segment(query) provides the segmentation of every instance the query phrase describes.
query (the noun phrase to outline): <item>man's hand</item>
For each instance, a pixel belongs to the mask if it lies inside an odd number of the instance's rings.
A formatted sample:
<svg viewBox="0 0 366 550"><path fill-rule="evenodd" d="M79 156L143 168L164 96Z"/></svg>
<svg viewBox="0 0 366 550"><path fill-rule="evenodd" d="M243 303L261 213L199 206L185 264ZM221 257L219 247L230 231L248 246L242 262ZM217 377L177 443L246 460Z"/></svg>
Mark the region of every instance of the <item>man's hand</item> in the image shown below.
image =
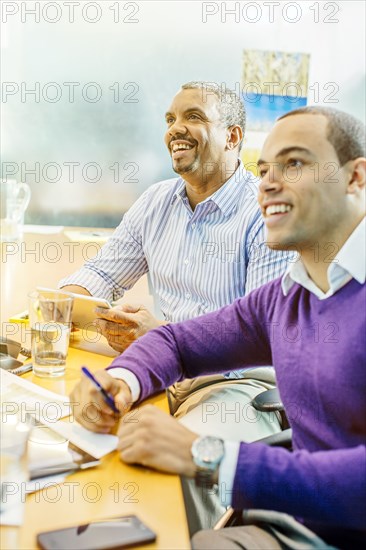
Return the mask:
<svg viewBox="0 0 366 550"><path fill-rule="evenodd" d="M191 454L191 445L198 435L190 431L179 423L176 419L152 405L147 405L139 409L133 410L122 418L118 429L119 442L118 446L122 460L128 463L137 463L167 472L193 477L195 473L195 466Z"/></svg>
<svg viewBox="0 0 366 550"><path fill-rule="evenodd" d="M111 408L105 402L101 394L92 382L86 377L82 376L81 380L75 387L70 396L70 401L73 407L74 418L81 424L88 429L95 432L108 433L113 427L119 419L119 415L113 412ZM124 381L113 378L106 370L100 370L93 374L104 389L114 397L116 406L122 414L127 412L130 408L132 404L132 397L129 387Z"/></svg>
<svg viewBox="0 0 366 550"><path fill-rule="evenodd" d="M96 308L95 312L98 318L95 322L96 325L107 339L110 346L117 351L121 353L126 350L130 344L153 328L157 328L163 324L156 319L143 305L122 304L110 309Z"/></svg>

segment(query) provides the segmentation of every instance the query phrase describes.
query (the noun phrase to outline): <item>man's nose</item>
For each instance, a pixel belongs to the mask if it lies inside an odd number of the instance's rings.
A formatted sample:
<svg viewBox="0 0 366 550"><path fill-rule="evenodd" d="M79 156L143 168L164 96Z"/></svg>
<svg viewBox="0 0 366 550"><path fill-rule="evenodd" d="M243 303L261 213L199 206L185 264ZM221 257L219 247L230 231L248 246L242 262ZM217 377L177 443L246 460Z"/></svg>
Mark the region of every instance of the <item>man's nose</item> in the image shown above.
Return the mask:
<svg viewBox="0 0 366 550"><path fill-rule="evenodd" d="M260 193L278 192L282 188L282 174L281 169L278 163L272 163L268 168L265 175L261 179L259 186Z"/></svg>
<svg viewBox="0 0 366 550"><path fill-rule="evenodd" d="M173 137L174 136L178 134L180 134L184 135L187 133L187 129L182 119L177 118L170 126L168 130L168 134Z"/></svg>

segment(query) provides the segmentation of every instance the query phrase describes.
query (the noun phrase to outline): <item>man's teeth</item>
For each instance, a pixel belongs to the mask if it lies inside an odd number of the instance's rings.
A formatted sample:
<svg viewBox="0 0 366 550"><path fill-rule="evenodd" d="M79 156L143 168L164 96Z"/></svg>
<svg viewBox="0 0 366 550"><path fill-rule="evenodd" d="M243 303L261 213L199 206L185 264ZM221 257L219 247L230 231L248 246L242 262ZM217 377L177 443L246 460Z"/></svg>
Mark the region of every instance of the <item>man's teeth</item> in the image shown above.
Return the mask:
<svg viewBox="0 0 366 550"><path fill-rule="evenodd" d="M192 148L193 147L192 145L184 144L173 144L172 147L172 151L175 152L179 151L180 150L187 150Z"/></svg>
<svg viewBox="0 0 366 550"><path fill-rule="evenodd" d="M283 204L277 204L275 205L271 205L267 207L265 212L267 216L269 216L275 214L288 212L293 208L289 205Z"/></svg>

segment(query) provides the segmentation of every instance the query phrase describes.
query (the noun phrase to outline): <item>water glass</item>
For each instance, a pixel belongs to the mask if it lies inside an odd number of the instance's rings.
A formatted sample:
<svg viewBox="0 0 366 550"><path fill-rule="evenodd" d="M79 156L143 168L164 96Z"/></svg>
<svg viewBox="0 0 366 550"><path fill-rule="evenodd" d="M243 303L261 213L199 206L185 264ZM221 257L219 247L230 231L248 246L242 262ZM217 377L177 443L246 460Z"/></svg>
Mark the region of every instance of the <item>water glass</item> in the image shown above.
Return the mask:
<svg viewBox="0 0 366 550"><path fill-rule="evenodd" d="M73 298L69 293L58 291L34 291L29 296L29 320L32 338L32 355L33 371L37 376L44 377L56 377L64 375L66 366L66 360L69 343L71 324L73 302Z"/></svg>
<svg viewBox="0 0 366 550"><path fill-rule="evenodd" d="M1 433L0 442L0 469L1 491L0 516L1 523L7 523L6 516L9 516L9 512L12 514L21 512L21 508L24 503L25 493L25 484L28 478L27 449L27 444L32 426L32 422L20 414L8 413L2 411L0 417L0 429Z"/></svg>
<svg viewBox="0 0 366 550"><path fill-rule="evenodd" d="M25 183L19 183L15 180L0 180L0 240L3 242L12 242L21 239L23 235L24 215L25 211L29 204L31 196L31 191L29 185Z"/></svg>

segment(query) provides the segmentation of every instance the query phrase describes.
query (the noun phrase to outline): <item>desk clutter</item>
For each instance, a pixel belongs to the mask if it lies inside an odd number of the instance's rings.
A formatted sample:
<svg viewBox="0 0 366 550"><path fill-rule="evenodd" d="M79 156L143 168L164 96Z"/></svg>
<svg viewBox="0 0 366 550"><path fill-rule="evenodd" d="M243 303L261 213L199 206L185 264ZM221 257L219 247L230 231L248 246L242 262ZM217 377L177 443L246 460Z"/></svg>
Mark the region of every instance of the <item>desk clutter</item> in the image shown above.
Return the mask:
<svg viewBox="0 0 366 550"><path fill-rule="evenodd" d="M25 494L43 489L46 483L62 483L67 475L77 470L98 466L102 457L117 448L117 437L109 434L97 434L85 429L70 416L72 411L69 397L52 392L0 368L1 414L1 495L0 525L18 525L22 523ZM65 421L59 420L68 417Z"/></svg>

